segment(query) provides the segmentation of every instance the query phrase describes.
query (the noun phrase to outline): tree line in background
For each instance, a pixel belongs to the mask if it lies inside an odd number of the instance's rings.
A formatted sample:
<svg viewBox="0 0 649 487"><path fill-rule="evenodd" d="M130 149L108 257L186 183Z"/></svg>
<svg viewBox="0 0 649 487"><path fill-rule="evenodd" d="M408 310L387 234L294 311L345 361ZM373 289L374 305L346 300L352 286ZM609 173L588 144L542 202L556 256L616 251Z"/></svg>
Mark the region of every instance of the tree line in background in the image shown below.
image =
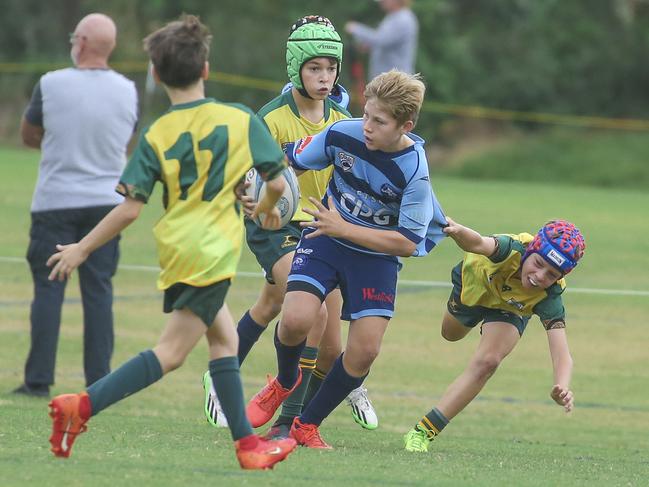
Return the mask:
<svg viewBox="0 0 649 487"><path fill-rule="evenodd" d="M649 0L490 0L486 2L471 0L415 0L412 5L421 25L417 68L424 75L428 87L427 98L438 102L487 106L501 109L634 118L645 118L649 112L649 62ZM214 33L211 61L212 70L280 81L286 79L284 47L290 24L302 15L316 13L328 16L342 33L345 22L352 19L376 25L383 15L376 3L369 0L303 0L299 2L288 0L78 0L3 0L0 21L0 63L67 62L69 50L68 35L82 16L93 11L105 12L115 18L119 31L118 46L111 61L146 61L140 42L147 33L184 12L198 14ZM25 103L40 72L27 75L3 75L0 87L3 104ZM256 109L271 96L268 92L219 85L217 98L241 101ZM342 81L349 84L349 61L355 53L350 39L344 35L346 47Z"/></svg>

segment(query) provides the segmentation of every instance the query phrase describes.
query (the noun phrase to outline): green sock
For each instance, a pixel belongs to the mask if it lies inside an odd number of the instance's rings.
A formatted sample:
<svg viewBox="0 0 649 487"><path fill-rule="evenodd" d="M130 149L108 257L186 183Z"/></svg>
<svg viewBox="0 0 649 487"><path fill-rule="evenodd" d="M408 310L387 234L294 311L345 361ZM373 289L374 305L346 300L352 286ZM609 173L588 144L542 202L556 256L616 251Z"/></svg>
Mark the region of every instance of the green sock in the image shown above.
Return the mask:
<svg viewBox="0 0 649 487"><path fill-rule="evenodd" d="M318 347L313 347L305 346L300 357L299 366L302 372L302 379L300 384L293 392L283 403L281 412L275 424L291 424L294 418L301 414L305 395L309 385L310 379L314 370L318 351Z"/></svg>
<svg viewBox="0 0 649 487"><path fill-rule="evenodd" d="M440 433L449 422L449 420L436 408L434 408L428 413L417 423L416 428L425 432L430 440L431 440Z"/></svg>
<svg viewBox="0 0 649 487"><path fill-rule="evenodd" d="M326 376L326 373L317 368L313 370L305 396L302 409L306 409L306 408L320 388L320 387Z"/></svg>
<svg viewBox="0 0 649 487"><path fill-rule="evenodd" d="M253 434L252 428L246 416L243 392L239 369L239 360L237 356L232 356L213 360L209 362L209 369L213 384L230 429L232 438L236 441L246 436Z"/></svg>
<svg viewBox="0 0 649 487"><path fill-rule="evenodd" d="M161 378L163 374L160 363L152 350L146 350L133 358L111 373L105 376L88 387L87 391L92 407L93 416L113 404L149 386Z"/></svg>

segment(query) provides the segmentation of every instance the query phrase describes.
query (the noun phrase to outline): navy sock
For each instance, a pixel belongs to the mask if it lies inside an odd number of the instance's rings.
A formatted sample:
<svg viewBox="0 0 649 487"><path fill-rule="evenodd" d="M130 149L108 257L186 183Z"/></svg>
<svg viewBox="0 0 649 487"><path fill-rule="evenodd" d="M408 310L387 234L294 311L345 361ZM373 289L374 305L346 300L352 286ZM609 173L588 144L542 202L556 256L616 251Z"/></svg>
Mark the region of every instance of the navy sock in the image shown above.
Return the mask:
<svg viewBox="0 0 649 487"><path fill-rule="evenodd" d="M335 362L331 370L327 375L320 388L300 417L300 422L311 424L320 425L325 418L347 397L350 392L360 386L368 374L361 377L354 377L348 374L343 365L342 360L343 354L342 354Z"/></svg>
<svg viewBox="0 0 649 487"><path fill-rule="evenodd" d="M212 360L209 363L209 369L213 384L229 426L233 440L238 440L253 433L252 428L246 416L242 385L240 377L238 359L233 356Z"/></svg>
<svg viewBox="0 0 649 487"><path fill-rule="evenodd" d="M306 339L297 345L293 346L288 346L281 343L277 335L278 326L275 327L274 342L277 353L278 371L277 380L285 389L291 389L297 380L298 374L300 357L306 343Z"/></svg>
<svg viewBox="0 0 649 487"><path fill-rule="evenodd" d="M239 338L238 355L239 365L241 365L251 349L258 340L262 333L266 330L265 326L260 325L253 320L248 311L247 311L240 320L237 327L237 331Z"/></svg>

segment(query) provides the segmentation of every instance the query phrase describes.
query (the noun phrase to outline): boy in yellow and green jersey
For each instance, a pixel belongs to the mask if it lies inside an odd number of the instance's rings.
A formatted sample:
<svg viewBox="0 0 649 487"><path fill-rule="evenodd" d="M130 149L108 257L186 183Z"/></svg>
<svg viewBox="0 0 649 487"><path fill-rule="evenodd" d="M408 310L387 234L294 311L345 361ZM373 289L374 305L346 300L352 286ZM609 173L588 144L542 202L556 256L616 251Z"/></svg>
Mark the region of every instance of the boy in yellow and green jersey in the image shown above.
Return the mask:
<svg viewBox="0 0 649 487"><path fill-rule="evenodd" d="M154 76L164 87L173 106L144 132L120 180L117 190L126 199L113 210L79 243L57 246L59 252L50 257L47 264L54 267L49 278L64 280L94 251L135 220L150 196L157 180L163 184L164 213L154 228L161 269L157 285L164 293L164 311L170 318L156 346L139 354L79 394L65 394L55 397L49 405L53 426L50 441L55 456L68 457L76 437L86 430L86 421L107 407L147 387L178 367L203 336L207 337L210 359L209 366L228 418L239 464L246 469L267 469L285 458L296 446L293 440L269 441L255 436L245 413L238 361L236 332L225 298L239 261L243 237L243 218L236 200L235 189L250 168L254 166L266 182L266 194L254 212L266 215L263 223L272 229L280 226L279 212L274 206L284 189L284 179L276 177L285 169L284 155L258 118L245 107L220 103L204 96L204 81L210 72L207 60L211 35L195 16L184 16L151 34L145 40L145 47L152 61Z"/></svg>
<svg viewBox="0 0 649 487"><path fill-rule="evenodd" d="M442 336L449 341L459 341L481 322L480 343L464 372L448 387L435 407L425 415L404 437L405 449L412 452L426 452L430 444L449 422L456 416L477 396L503 360L517 345L532 315L537 314L546 330L553 369L553 384L549 396L568 413L574 408L574 397L570 385L572 370L572 361L565 331L565 311L562 299L565 283L564 276L574 269L584 252L585 244L582 234L573 224L564 220L549 221L535 235L527 234L485 236L448 218L449 225L444 230L466 253L463 261L454 267L451 274L453 287L442 323Z"/></svg>

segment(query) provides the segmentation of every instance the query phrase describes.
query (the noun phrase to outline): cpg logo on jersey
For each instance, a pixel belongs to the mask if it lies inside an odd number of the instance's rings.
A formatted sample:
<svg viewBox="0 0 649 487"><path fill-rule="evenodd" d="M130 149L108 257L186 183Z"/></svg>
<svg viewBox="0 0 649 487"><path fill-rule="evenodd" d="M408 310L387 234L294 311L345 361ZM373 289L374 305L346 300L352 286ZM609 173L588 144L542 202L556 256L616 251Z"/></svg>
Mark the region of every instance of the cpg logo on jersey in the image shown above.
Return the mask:
<svg viewBox="0 0 649 487"><path fill-rule="evenodd" d="M378 208L376 211L363 202L363 200L355 195L345 192L346 193L341 193L340 202L341 207L349 214L355 217L369 220L377 225L386 226L394 226L397 222L396 216L387 208Z"/></svg>

